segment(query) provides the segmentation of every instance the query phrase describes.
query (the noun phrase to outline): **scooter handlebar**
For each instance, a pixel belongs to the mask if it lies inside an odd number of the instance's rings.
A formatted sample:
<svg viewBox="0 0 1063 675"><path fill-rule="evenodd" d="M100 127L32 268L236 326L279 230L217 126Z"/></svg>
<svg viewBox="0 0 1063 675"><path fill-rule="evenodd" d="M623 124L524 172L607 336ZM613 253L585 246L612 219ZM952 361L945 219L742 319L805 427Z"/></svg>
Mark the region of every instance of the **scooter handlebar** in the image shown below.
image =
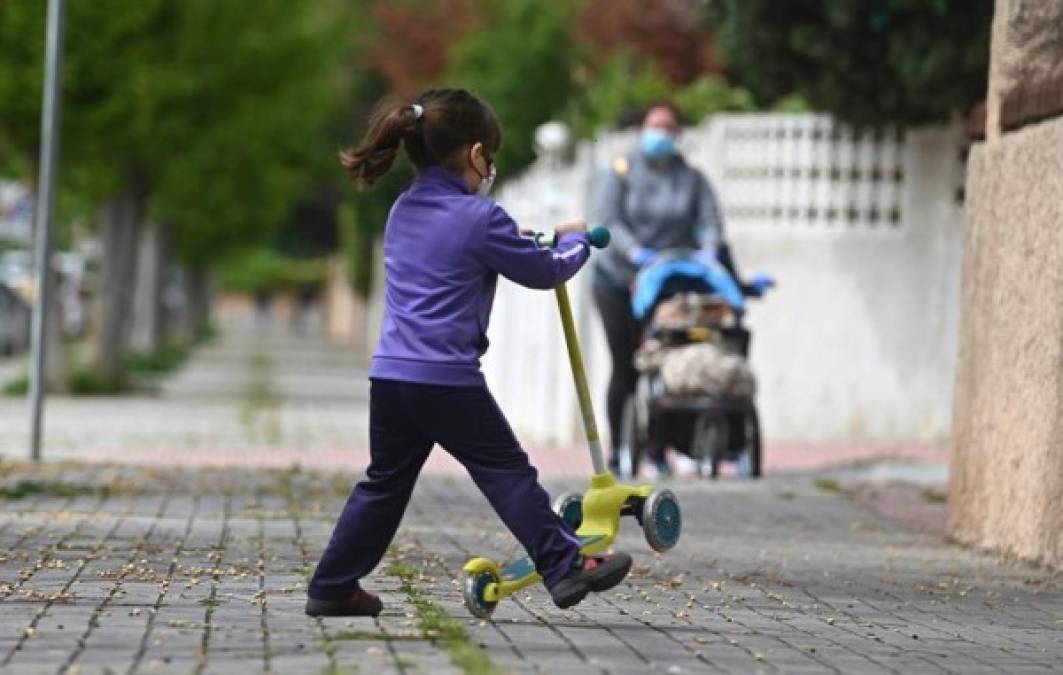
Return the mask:
<svg viewBox="0 0 1063 675"><path fill-rule="evenodd" d="M611 235L609 230L603 226L596 226L587 233L589 243L593 247L599 249L603 249L607 247L611 240ZM540 233L536 233L531 237L539 247L552 247L557 245L557 236L553 234Z"/></svg>
<svg viewBox="0 0 1063 675"><path fill-rule="evenodd" d="M592 247L600 249L604 249L610 244L611 238L611 233L606 227L599 225L590 230L588 234L588 240Z"/></svg>

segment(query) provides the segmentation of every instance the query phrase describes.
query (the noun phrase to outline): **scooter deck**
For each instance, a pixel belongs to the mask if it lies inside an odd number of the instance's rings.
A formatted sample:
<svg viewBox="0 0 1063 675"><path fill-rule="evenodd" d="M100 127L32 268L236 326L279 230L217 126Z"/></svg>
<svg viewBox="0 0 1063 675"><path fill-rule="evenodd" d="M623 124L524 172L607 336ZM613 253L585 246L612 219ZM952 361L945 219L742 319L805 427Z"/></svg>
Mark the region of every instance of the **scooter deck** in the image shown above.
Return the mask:
<svg viewBox="0 0 1063 675"><path fill-rule="evenodd" d="M521 580L538 573L533 563L529 556L524 556L511 561L504 566L501 571L501 580L504 582L511 582ZM591 544L596 543L602 539L604 535L598 534L587 536L580 536L580 544L582 549Z"/></svg>

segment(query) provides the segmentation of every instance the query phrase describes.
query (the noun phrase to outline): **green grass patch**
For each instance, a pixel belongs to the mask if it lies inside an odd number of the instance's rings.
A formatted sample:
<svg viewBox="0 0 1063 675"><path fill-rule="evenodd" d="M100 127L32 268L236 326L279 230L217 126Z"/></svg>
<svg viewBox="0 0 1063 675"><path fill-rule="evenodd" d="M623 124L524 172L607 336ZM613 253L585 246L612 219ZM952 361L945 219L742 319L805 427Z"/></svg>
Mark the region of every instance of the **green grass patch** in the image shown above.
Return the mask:
<svg viewBox="0 0 1063 675"><path fill-rule="evenodd" d="M74 370L70 375L68 382L70 393L77 395L119 395L129 390L129 382L124 378L114 378L106 376L89 366L83 366Z"/></svg>
<svg viewBox="0 0 1063 675"><path fill-rule="evenodd" d="M261 438L270 443L278 443L282 435L282 429L278 409L281 399L273 386L272 373L273 365L268 355L260 350L251 355L249 364L250 376L247 387L244 392L241 419L251 437Z"/></svg>
<svg viewBox="0 0 1063 675"><path fill-rule="evenodd" d="M947 500L947 493L932 489L927 489L922 492L922 497L925 502L936 504L944 504Z"/></svg>
<svg viewBox="0 0 1063 675"><path fill-rule="evenodd" d="M500 674L501 672L491 661L487 653L470 638L463 625L448 614L422 590L413 584L420 574L415 567L399 560L393 560L388 569L389 574L398 578L402 584L400 588L414 605L420 630L425 636L433 639L437 645L447 652L454 666L466 673Z"/></svg>
<svg viewBox="0 0 1063 675"><path fill-rule="evenodd" d="M29 381L27 374L22 374L14 379L10 380L3 385L2 392L4 396L24 396L28 393Z"/></svg>
<svg viewBox="0 0 1063 675"><path fill-rule="evenodd" d="M172 372L182 366L191 354L192 350L189 346L172 343L164 345L155 352L137 352L130 354L127 360L127 367L133 374L160 375Z"/></svg>
<svg viewBox="0 0 1063 675"><path fill-rule="evenodd" d="M51 481L26 479L18 481L12 486L0 487L0 500L18 500L33 496L60 497L93 496L109 496L112 489L108 486L98 486Z"/></svg>
<svg viewBox="0 0 1063 675"><path fill-rule="evenodd" d="M72 371L68 378L68 385L69 393L76 395L116 395L126 392L129 388L128 382L123 379L108 378L87 366L81 366ZM25 374L6 383L3 388L3 394L7 396L26 396L29 389L29 377Z"/></svg>
<svg viewBox="0 0 1063 675"><path fill-rule="evenodd" d="M818 478L813 481L814 487L821 491L829 493L837 493L842 492L842 486L838 480L830 478Z"/></svg>
<svg viewBox="0 0 1063 675"><path fill-rule="evenodd" d="M212 343L222 332L214 323L208 323L201 328L193 338L191 342L192 346L197 347Z"/></svg>

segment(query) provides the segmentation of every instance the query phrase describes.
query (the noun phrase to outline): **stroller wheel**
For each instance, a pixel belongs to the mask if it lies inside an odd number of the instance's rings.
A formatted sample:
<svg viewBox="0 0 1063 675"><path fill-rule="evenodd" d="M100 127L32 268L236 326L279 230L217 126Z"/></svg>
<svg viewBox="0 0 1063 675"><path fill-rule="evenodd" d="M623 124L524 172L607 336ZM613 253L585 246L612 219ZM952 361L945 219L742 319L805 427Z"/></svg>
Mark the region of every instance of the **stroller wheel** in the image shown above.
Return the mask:
<svg viewBox="0 0 1063 675"><path fill-rule="evenodd" d="M582 522L582 504L583 498L581 494L577 492L565 492L558 496L553 503L553 509L564 522L570 526L573 530L577 530L580 526Z"/></svg>
<svg viewBox="0 0 1063 675"><path fill-rule="evenodd" d="M737 459L736 469L739 476L745 478L759 478L762 474L761 464L762 452L759 420L755 406L750 406L744 417L743 423L744 431L743 447Z"/></svg>
<svg viewBox="0 0 1063 675"><path fill-rule="evenodd" d="M676 545L680 536L682 520L678 500L670 490L663 489L653 491L643 504L641 521L646 539L651 548L658 552L668 551Z"/></svg>

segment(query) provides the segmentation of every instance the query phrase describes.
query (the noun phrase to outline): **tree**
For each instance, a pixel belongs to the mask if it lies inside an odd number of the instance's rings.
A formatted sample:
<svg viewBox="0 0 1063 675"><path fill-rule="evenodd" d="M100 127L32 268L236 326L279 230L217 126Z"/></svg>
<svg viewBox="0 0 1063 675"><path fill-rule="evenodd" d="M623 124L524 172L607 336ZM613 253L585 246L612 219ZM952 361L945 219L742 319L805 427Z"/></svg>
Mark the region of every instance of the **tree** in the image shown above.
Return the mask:
<svg viewBox="0 0 1063 675"><path fill-rule="evenodd" d="M144 147L136 142L136 132L143 130L152 116L156 89L146 69L162 56L154 37L167 20L163 0L146 0L130 7L118 0L102 0L91 3L72 3L68 12L65 50L62 182L61 190L79 195L60 203L94 204L108 201L102 213L106 226L103 238L114 263L105 267L105 307L112 308L130 300L129 284L121 284L135 258L135 229L129 224L139 219L144 209L147 183L136 167ZM32 174L37 143L44 32L44 1L0 4L0 25L4 33L0 53L0 105L5 112L0 132L4 139L0 146L9 150L8 163ZM101 333L120 342L126 314L107 312ZM102 354L108 370L118 370L113 352Z"/></svg>
<svg viewBox="0 0 1063 675"><path fill-rule="evenodd" d="M301 195L322 160L317 155L332 154L318 132L330 110L342 46L338 32L345 16L339 2L264 0L253 4L212 2L208 0L143 0L131 5L121 0L70 3L66 48L63 189L78 196L73 202L98 207L103 252L102 325L98 335L97 366L107 380L120 380L124 371L139 230L150 213L175 232L176 250L188 264L199 324L206 316L206 269L228 250L267 236ZM35 150L44 0L28 0L0 5L0 106L5 111L0 128L0 150L7 149L17 165Z"/></svg>
<svg viewBox="0 0 1063 675"><path fill-rule="evenodd" d="M715 18L719 43L732 74L763 104L797 93L817 109L826 111L855 126L916 125L939 122L982 99L985 94L990 24L993 10L992 0L885 0L877 3L860 0L798 0L782 3L772 0L722 0Z"/></svg>
<svg viewBox="0 0 1063 675"><path fill-rule="evenodd" d="M596 66L621 52L647 62L672 83L685 85L705 75L721 73L722 67L713 45L712 33L701 19L698 3L691 0L588 0L579 12L577 33L578 37L593 47L587 58Z"/></svg>
<svg viewBox="0 0 1063 675"><path fill-rule="evenodd" d="M166 78L176 83L167 93L168 108L176 112L155 140L161 146L182 149L159 161L153 210L161 220L174 224L176 253L187 265L193 292L193 332L204 326L207 308L203 291L207 269L233 251L268 241L299 199L315 191L314 179L334 157L334 151L321 136L322 125L334 109L342 44L337 27L343 23L334 5L310 1L270 0L257 2L252 13L239 3L218 3L211 0L181 0L179 35L166 69Z"/></svg>
<svg viewBox="0 0 1063 675"><path fill-rule="evenodd" d="M570 30L574 22L575 5L570 0L545 3L535 0L506 0L490 5L493 12L486 15L484 29L471 33L452 46L445 82L475 90L491 103L502 122L504 142L498 157L498 170L503 176L520 170L534 159L533 140L535 128L563 111L573 93L573 73L576 51Z"/></svg>
<svg viewBox="0 0 1063 675"><path fill-rule="evenodd" d="M392 91L401 97L412 99L422 90L438 81L447 69L449 49L473 29L481 26L483 16L474 0L416 0L396 3L392 0L377 0L369 11L373 28L364 38L365 47L362 56L369 69L386 79Z"/></svg>

